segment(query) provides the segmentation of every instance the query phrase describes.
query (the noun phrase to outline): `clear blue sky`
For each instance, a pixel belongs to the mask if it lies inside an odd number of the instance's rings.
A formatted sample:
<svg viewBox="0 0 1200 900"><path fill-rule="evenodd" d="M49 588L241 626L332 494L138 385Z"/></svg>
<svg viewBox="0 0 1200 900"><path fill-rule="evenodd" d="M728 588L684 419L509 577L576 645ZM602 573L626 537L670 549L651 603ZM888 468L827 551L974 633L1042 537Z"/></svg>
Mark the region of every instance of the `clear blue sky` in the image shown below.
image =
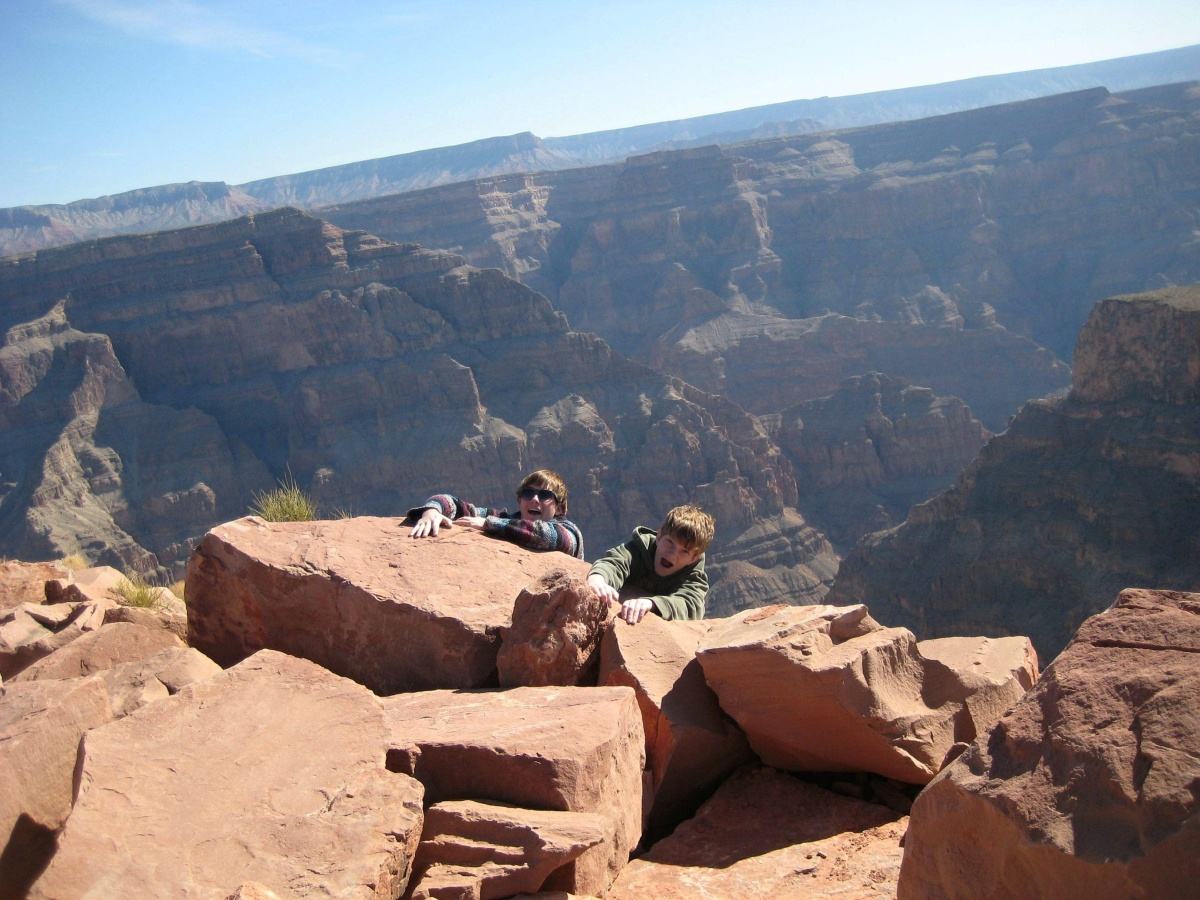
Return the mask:
<svg viewBox="0 0 1200 900"><path fill-rule="evenodd" d="M340 0L0 0L0 206L71 201L152 185L198 179L233 183L527 130L542 136L574 134L803 98L843 95L1110 58L1200 43L1200 9L1194 0L933 2L657 0L441 0Z"/></svg>

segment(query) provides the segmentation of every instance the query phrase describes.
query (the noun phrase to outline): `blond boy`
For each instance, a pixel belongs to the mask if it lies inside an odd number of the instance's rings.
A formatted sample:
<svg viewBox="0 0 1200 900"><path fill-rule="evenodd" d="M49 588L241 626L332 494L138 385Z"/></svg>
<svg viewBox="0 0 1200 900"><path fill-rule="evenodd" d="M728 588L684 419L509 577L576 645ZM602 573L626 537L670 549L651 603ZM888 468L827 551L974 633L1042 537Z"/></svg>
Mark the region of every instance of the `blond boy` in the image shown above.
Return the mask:
<svg viewBox="0 0 1200 900"><path fill-rule="evenodd" d="M684 505L669 510L658 532L644 527L636 528L630 540L610 550L591 566L587 582L602 597L622 605L620 617L633 626L637 624L651 611L665 619L703 619L708 582L704 569L704 554L716 533L713 517L696 506Z"/></svg>

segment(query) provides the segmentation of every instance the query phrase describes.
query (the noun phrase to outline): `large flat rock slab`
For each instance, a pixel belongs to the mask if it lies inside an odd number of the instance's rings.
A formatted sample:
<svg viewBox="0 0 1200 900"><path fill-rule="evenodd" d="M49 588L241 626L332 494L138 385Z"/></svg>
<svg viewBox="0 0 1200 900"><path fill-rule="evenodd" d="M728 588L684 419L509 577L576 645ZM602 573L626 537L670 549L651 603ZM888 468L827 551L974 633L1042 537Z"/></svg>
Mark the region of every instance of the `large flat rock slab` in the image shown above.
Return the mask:
<svg viewBox="0 0 1200 900"><path fill-rule="evenodd" d="M358 898L399 896L407 882L422 823L420 784L384 768L385 724L379 700L366 689L306 661L265 650L237 666L84 736L76 801L52 862L31 890L31 897L228 896L250 881L284 897L319 896Z"/></svg>
<svg viewBox="0 0 1200 900"><path fill-rule="evenodd" d="M81 737L88 729L111 721L112 715L104 683L98 678L6 684L0 686L0 848L0 897L20 897L53 853L55 833L62 827L72 809L72 778Z"/></svg>
<svg viewBox="0 0 1200 900"><path fill-rule="evenodd" d="M720 621L668 621L649 615L634 627L619 619L606 631L601 647L599 680L604 685L627 685L635 691L643 719L647 758L654 792L648 822L649 834L664 834L693 813L728 775L754 757L743 733L721 709L716 696L708 686L696 654L702 638Z"/></svg>
<svg viewBox="0 0 1200 900"><path fill-rule="evenodd" d="M121 622L101 626L96 630L83 635L47 656L30 665L14 677L13 681L25 681L84 677L128 663L141 661L166 649L175 648L183 649L183 642L175 635L163 629Z"/></svg>
<svg viewBox="0 0 1200 900"><path fill-rule="evenodd" d="M974 705L980 714L998 716L1031 685L1036 674L1036 658L1027 639L972 638L963 643L936 648L941 658L924 656L910 630L882 627L872 620L863 605L770 607L732 617L713 627L700 645L699 658L706 678L725 710L740 726L764 763L790 771L867 771L912 784L925 784L939 771L956 745L975 737L980 728L972 716L972 697L980 693L984 698Z"/></svg>
<svg viewBox="0 0 1200 900"><path fill-rule="evenodd" d="M610 900L691 900L695 898L894 898L902 851L900 845L906 820L890 809L836 794L770 769L758 767L743 770L731 777L695 815L626 868L606 896Z"/></svg>
<svg viewBox="0 0 1200 900"><path fill-rule="evenodd" d="M608 824L602 853L590 853L574 863L579 884L611 883L641 836L644 741L640 715L633 691L626 687L526 687L500 691L432 691L394 696L383 700L389 728L388 768L414 776L424 784L428 801L471 800L506 803L530 809L600 814Z"/></svg>
<svg viewBox="0 0 1200 900"><path fill-rule="evenodd" d="M1072 642L1045 672L1036 687L922 791L914 804L899 886L900 898L952 897L1072 898L1195 897L1200 880L1200 669L1200 594L1126 589L1112 609L1086 620Z"/></svg>
<svg viewBox="0 0 1200 900"><path fill-rule="evenodd" d="M494 684L500 629L510 624L514 600L524 587L554 569L586 574L587 564L558 552L537 553L464 529L449 529L437 537L414 540L401 519L372 517L300 523L270 523L252 516L219 526L205 535L189 562L187 584L189 643L226 667L265 647L312 660L381 694L440 688L468 688Z"/></svg>

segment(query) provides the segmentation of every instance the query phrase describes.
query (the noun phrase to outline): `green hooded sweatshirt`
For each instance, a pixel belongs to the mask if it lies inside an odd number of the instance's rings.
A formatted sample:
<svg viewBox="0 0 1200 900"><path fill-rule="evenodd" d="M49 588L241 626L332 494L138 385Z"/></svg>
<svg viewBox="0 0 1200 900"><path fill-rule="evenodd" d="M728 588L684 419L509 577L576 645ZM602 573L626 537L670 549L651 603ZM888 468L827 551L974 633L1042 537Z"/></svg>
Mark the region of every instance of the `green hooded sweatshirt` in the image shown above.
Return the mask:
<svg viewBox="0 0 1200 900"><path fill-rule="evenodd" d="M700 556L696 563L666 576L657 575L654 567L657 533L649 528L637 527L629 541L610 550L593 564L589 574L599 574L607 584L630 598L644 597L651 600L654 611L664 619L703 619L708 582L704 569L704 554Z"/></svg>

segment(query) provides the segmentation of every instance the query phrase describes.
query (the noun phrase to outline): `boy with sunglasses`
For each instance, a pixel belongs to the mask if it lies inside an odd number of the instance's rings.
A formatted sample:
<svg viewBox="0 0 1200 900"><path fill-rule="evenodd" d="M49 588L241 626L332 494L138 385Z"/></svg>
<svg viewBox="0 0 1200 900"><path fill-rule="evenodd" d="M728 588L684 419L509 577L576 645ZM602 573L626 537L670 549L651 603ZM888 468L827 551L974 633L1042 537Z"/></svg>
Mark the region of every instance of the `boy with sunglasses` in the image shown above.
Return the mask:
<svg viewBox="0 0 1200 900"><path fill-rule="evenodd" d="M438 535L440 528L456 525L474 529L533 550L544 551L556 550L581 559L584 552L582 536L578 526L566 518L568 506L568 490L561 476L549 469L539 469L527 475L517 488L517 511L511 511L477 506L449 494L438 494L431 497L421 506L408 511L408 519L416 521L411 533L413 538Z"/></svg>
<svg viewBox="0 0 1200 900"><path fill-rule="evenodd" d="M704 568L704 554L715 534L715 523L712 516L696 506L684 505L669 510L658 532L644 527L636 528L631 539L624 544L613 548L593 564L586 581L598 594L611 602L621 602L622 608L619 616L631 625L637 625L647 613L653 612L665 619L703 619L708 583ZM630 597L622 602L620 598L621 591Z"/></svg>

